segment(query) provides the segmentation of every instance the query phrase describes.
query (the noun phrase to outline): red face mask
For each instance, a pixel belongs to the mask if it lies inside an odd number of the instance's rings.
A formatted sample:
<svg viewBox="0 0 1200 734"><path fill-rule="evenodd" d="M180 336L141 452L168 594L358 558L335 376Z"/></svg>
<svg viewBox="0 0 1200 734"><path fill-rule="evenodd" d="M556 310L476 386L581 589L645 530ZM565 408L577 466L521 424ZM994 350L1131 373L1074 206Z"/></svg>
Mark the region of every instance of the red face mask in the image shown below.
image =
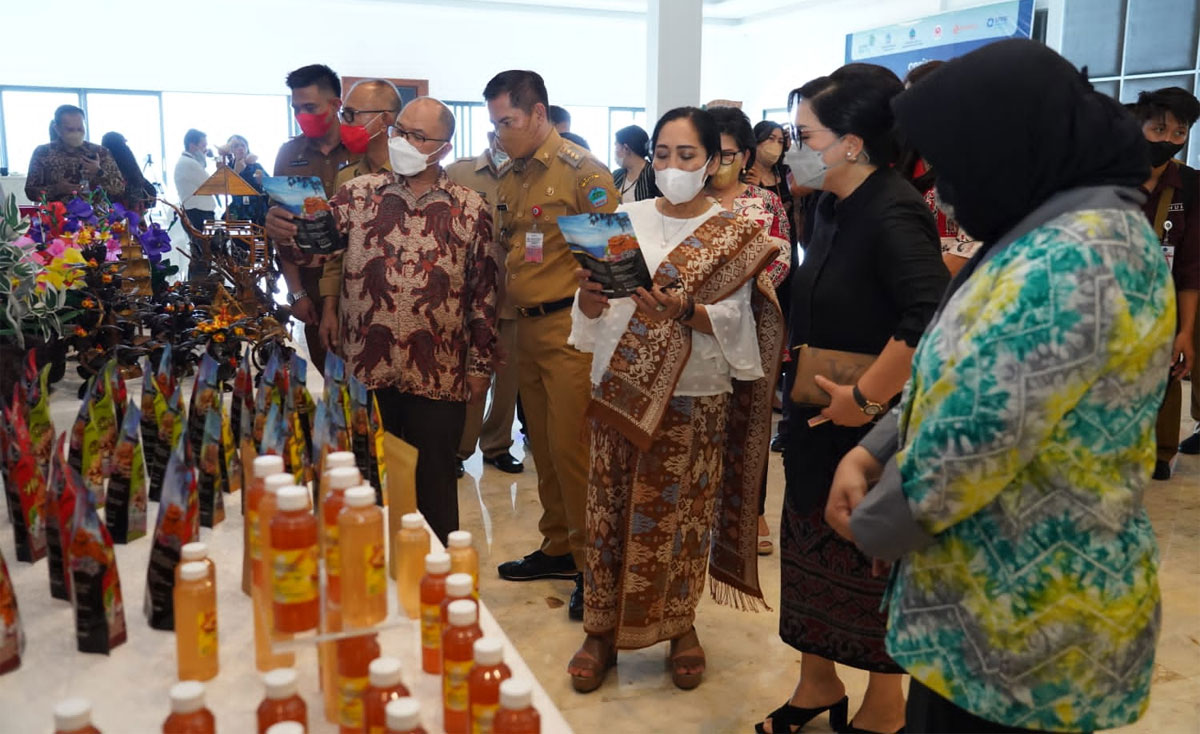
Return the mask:
<svg viewBox="0 0 1200 734"><path fill-rule="evenodd" d="M361 154L366 152L371 136L363 125L348 125L343 123L340 129L341 141L348 151L353 154Z"/></svg>
<svg viewBox="0 0 1200 734"><path fill-rule="evenodd" d="M298 113L295 117L300 128L304 136L308 138L321 138L327 134L332 125L329 113L318 114L316 113Z"/></svg>

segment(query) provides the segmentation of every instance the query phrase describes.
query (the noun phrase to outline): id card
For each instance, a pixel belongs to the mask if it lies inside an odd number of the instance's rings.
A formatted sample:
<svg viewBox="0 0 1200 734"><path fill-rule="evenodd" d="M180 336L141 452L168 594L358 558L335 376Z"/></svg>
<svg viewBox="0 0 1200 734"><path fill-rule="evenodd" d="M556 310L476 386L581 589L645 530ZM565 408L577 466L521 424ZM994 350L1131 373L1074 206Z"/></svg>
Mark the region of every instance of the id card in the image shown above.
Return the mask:
<svg viewBox="0 0 1200 734"><path fill-rule="evenodd" d="M543 259L543 251L544 233L537 231L531 231L526 233L525 238L525 254L524 261L532 263L541 263Z"/></svg>
<svg viewBox="0 0 1200 734"><path fill-rule="evenodd" d="M1161 248L1168 264L1169 272L1173 272L1173 267L1175 255L1175 246L1171 245L1161 245Z"/></svg>

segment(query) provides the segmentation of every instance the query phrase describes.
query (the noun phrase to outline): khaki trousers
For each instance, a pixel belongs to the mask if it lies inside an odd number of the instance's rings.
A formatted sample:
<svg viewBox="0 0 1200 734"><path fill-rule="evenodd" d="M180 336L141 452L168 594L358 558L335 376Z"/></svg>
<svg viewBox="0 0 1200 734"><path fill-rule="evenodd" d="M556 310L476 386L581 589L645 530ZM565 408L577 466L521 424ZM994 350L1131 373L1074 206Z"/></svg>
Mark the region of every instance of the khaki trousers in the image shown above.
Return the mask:
<svg viewBox="0 0 1200 734"><path fill-rule="evenodd" d="M485 417L485 406L483 401L476 404L468 404L463 433L457 454L460 460L465 460L473 454L477 444L485 457L490 458L508 452L513 443L512 432L518 389L517 323L515 319L498 319L498 338L507 356L507 364L494 374L490 391L490 400Z"/></svg>
<svg viewBox="0 0 1200 734"><path fill-rule="evenodd" d="M538 478L539 497L544 510L538 527L543 536L542 552L554 556L573 554L577 568L584 569L585 520L589 449L586 437L585 413L590 397L591 356L566 344L571 328L571 309L564 309L545 316L521 318L517 330L519 389Z"/></svg>

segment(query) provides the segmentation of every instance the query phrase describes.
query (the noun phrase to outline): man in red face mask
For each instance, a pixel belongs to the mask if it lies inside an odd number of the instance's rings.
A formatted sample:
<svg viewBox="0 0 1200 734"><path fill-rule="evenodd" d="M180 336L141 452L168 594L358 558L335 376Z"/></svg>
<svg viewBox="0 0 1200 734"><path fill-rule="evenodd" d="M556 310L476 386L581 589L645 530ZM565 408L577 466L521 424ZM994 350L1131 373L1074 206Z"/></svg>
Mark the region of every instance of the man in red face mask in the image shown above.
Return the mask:
<svg viewBox="0 0 1200 734"><path fill-rule="evenodd" d="M361 155L356 163L347 164L338 172L334 189L329 192L331 196L335 191L354 178L371 173L390 171L387 129L395 120L402 106L401 94L392 82L382 79L364 79L355 83L346 95L345 103L340 112L342 144L354 155Z"/></svg>
<svg viewBox="0 0 1200 734"><path fill-rule="evenodd" d="M279 150L273 172L274 176L317 176L322 180L327 196L333 196L338 171L346 164L358 157L343 144L339 114L342 105L340 79L334 71L321 63L300 68L288 74L286 82L291 91L291 101L297 123L303 133L284 144ZM280 248L280 266L288 288L288 298L294 316L305 323L305 333L312 364L320 371L324 368L325 350L320 343L318 329L321 312L318 302L322 267L309 267L293 248ZM281 207L275 206L268 211L265 226L268 237L279 242L289 242L296 233L291 214Z"/></svg>

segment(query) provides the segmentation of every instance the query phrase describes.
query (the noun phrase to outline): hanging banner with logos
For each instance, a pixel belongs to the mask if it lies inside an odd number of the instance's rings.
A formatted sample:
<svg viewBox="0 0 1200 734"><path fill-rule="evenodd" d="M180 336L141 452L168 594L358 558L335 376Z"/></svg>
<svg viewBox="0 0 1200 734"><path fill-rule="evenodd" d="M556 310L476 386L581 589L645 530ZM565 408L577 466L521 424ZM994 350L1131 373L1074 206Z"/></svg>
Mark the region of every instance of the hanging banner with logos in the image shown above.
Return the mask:
<svg viewBox="0 0 1200 734"><path fill-rule="evenodd" d="M904 23L853 33L846 36L846 63L859 62L873 63L889 68L903 80L909 70L931 60L950 60L995 41L1010 38L1030 38L1032 34L1034 7L1034 0L1011 0L967 9L943 13Z"/></svg>

